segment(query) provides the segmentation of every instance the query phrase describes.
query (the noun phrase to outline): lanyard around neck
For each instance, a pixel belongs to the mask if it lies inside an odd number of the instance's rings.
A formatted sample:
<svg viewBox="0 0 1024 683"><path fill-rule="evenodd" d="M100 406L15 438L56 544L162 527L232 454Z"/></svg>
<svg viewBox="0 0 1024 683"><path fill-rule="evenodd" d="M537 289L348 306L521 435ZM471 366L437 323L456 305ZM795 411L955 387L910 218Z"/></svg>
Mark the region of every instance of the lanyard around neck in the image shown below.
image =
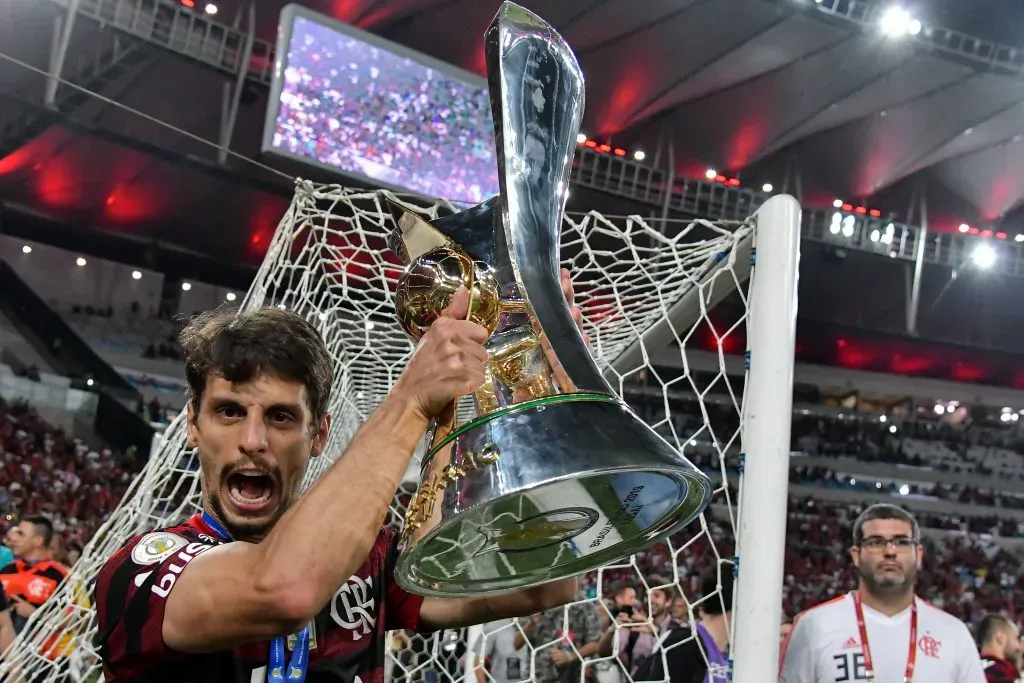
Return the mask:
<svg viewBox="0 0 1024 683"><path fill-rule="evenodd" d="M308 669L310 642L310 629L307 625L297 636L290 661L286 657L285 637L278 636L272 639L269 646L269 658L267 672L267 683L303 683ZM232 542L232 536L222 524L208 512L203 511L201 517L204 524L223 542Z"/></svg>
<svg viewBox="0 0 1024 683"><path fill-rule="evenodd" d="M862 650L864 656L866 672L868 683L874 683L874 668L868 638L861 597L859 590L853 592L853 597ZM906 667L902 683L911 683L916 663L918 616L916 598L911 603L909 648Z"/></svg>

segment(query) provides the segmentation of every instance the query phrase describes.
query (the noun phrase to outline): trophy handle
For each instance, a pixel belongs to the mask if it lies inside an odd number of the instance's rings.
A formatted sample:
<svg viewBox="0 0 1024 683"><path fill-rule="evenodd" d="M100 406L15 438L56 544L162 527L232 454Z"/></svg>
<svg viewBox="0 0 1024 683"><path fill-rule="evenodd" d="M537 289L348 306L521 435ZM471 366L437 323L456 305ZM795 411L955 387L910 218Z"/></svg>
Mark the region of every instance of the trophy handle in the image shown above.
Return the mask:
<svg viewBox="0 0 1024 683"><path fill-rule="evenodd" d="M559 272L561 224L569 186L571 166L584 108L584 77L574 54L562 36L539 17L512 2L503 2L484 39L498 160L500 193L498 206L515 280L535 326L546 333L551 351L573 390L613 394L576 325L562 293Z"/></svg>

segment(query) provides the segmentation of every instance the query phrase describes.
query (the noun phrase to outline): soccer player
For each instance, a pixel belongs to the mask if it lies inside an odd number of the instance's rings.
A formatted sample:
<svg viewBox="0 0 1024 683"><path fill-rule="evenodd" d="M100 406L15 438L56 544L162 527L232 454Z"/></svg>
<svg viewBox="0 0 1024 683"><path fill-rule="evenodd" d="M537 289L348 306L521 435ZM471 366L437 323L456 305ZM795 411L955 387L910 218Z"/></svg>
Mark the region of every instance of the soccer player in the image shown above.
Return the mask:
<svg viewBox="0 0 1024 683"><path fill-rule="evenodd" d="M729 664L726 654L729 649L734 583L732 566L716 567L704 575L701 582L701 595L705 598L698 607L699 615L695 629L681 625L675 620L666 624L668 628L661 634L651 653L640 665L633 678L638 681L654 681L667 680L673 683L725 683L730 680ZM664 672L667 664L667 678ZM722 586L719 591L719 578Z"/></svg>
<svg viewBox="0 0 1024 683"><path fill-rule="evenodd" d="M1020 635L1017 625L1011 620L1001 614L987 614L978 625L978 642L983 668L987 683L1017 683L1020 677L1022 654Z"/></svg>
<svg viewBox="0 0 1024 683"><path fill-rule="evenodd" d="M849 553L859 575L859 585L856 590L805 611L796 618L783 652L780 683L906 683L911 681L933 683L984 683L984 676L974 643L965 624L915 596L914 587L923 552L918 524L911 514L895 505L876 504L863 511L853 524L853 545Z"/></svg>
<svg viewBox="0 0 1024 683"><path fill-rule="evenodd" d="M464 319L469 309L469 293L461 289L446 312L423 337L388 397L357 431L342 456L300 497L299 487L310 458L324 453L332 420L326 411L333 378L331 358L316 329L297 314L272 307L244 313L208 313L193 321L180 335L186 358L188 444L199 453L203 511L179 525L130 539L101 569L96 585L99 643L106 681L253 683L290 681L358 683L383 680L385 631L393 628L427 632L530 614L572 601L578 584L574 578L524 590L473 599L422 598L403 591L392 581L397 552L395 531L382 526L402 476L431 419L451 409L452 402L484 383L486 330ZM571 306L573 289L564 270L562 285Z"/></svg>

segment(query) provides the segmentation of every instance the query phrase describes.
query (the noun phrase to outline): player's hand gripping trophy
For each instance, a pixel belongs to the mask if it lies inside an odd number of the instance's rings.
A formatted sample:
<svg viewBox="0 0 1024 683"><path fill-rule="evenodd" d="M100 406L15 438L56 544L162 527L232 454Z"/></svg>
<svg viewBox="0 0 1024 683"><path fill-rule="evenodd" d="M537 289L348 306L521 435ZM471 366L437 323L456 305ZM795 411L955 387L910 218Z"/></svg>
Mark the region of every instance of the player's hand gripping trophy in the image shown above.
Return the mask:
<svg viewBox="0 0 1024 683"><path fill-rule="evenodd" d="M417 340L448 306L460 287L470 292L469 317L489 333L485 383L472 394L475 418L461 425L456 411L432 424L418 491L408 507L395 579L407 590L425 595L476 595L530 586L582 573L635 552L693 520L706 506L712 493L709 479L638 418L613 392L603 377L571 315L559 279L559 239L572 159L583 111L584 81L576 59L562 37L540 18L510 2L504 2L485 35L487 67L495 129L501 193L483 204L431 222L393 203L395 227L388 244L406 266L394 300L401 326Z"/></svg>

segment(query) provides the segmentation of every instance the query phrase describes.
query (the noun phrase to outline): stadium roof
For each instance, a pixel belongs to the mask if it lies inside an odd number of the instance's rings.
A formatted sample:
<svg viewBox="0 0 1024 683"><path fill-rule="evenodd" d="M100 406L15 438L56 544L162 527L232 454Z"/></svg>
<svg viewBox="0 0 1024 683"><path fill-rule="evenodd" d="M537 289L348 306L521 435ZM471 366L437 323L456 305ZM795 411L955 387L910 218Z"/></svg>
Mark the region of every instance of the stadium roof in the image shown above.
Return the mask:
<svg viewBox="0 0 1024 683"><path fill-rule="evenodd" d="M677 172L700 178L709 166L757 189L765 182L793 189L798 175L806 203L829 204L834 198L904 214L914 185L924 188L933 227L955 229L961 222L1013 232L1024 193L1024 80L1024 54L940 30L932 22L962 25L994 40L1007 37L1021 17L988 20L991 1L937 2L910 8L925 24L914 36L888 37L878 27L885 6L824 0L650 0L638 3L601 0L524 1L569 38L587 75L588 100L585 131L596 139L653 156L662 141L673 140ZM63 71L64 77L188 134L178 133L95 98L74 102L75 90L61 88L56 112L40 106L46 80L21 65L0 63L0 197L68 223L131 238L155 240L206 255L251 262L258 259L291 192L287 178L236 159L219 168L214 151L191 136L217 142L221 135L225 93L245 49L243 0L219 0L215 17L184 8L175 0L81 0ZM495 12L497 0L319 0L302 4L444 60L482 74L481 34ZM257 159L266 103L271 49L283 0L258 0L255 43L232 141L232 150ZM66 13L69 0L0 1L0 43L3 53L44 71L54 48L53 18ZM207 40L200 49L181 40L201 28ZM286 174L311 173L285 166Z"/></svg>

